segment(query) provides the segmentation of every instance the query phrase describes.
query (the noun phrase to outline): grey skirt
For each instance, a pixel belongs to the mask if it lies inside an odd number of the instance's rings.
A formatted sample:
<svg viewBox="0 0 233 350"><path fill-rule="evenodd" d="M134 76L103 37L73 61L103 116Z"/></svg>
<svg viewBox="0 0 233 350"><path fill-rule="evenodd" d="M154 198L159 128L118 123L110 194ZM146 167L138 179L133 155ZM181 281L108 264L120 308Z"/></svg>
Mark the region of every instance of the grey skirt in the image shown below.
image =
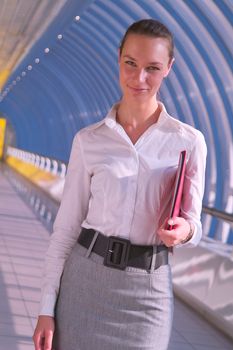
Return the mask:
<svg viewBox="0 0 233 350"><path fill-rule="evenodd" d="M55 317L56 324L53 344L55 350L129 350L133 349L160 350L167 350L171 331L173 312L173 297L170 265L163 265L153 272L132 267L128 267L123 271L103 266L103 258L92 252L89 258L85 257L86 249L77 243L66 263L61 280L60 290L56 306Z"/></svg>

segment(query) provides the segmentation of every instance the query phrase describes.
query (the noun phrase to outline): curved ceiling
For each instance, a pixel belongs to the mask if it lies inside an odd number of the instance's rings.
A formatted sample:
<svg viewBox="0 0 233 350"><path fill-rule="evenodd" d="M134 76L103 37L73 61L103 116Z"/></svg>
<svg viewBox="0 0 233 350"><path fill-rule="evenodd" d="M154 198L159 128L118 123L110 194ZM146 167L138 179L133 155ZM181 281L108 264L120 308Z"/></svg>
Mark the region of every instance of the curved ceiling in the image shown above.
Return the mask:
<svg viewBox="0 0 233 350"><path fill-rule="evenodd" d="M67 161L73 137L77 130L104 117L111 104L120 98L118 78L117 50L124 31L133 21L143 18L153 17L165 23L174 34L176 50L175 54L176 60L174 67L161 89L160 96L165 103L169 112L181 120L193 125L204 133L208 147L207 178L205 204L213 207L232 212L233 204L233 82L232 76L233 60L232 33L233 9L233 0L210 1L194 0L190 1L174 0L156 0L152 1L142 0L129 1L119 0L87 0L83 1L69 0L49 27L31 49L17 67L6 83L0 99L0 109L7 117L16 130L18 147L27 150Z"/></svg>
<svg viewBox="0 0 233 350"><path fill-rule="evenodd" d="M30 0L32 1L24 0L1 0L0 13L0 90L7 79L15 68L27 53L38 38L40 38L49 25L59 12L66 1L67 0Z"/></svg>

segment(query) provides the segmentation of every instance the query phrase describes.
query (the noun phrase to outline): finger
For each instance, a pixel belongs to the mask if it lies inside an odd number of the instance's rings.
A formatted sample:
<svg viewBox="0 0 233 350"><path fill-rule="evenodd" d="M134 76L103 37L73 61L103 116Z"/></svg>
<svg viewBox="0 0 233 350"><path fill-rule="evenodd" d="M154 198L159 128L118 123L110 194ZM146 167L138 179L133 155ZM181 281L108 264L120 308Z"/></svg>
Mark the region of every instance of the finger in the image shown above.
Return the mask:
<svg viewBox="0 0 233 350"><path fill-rule="evenodd" d="M181 217L172 217L174 218L170 218L168 221L168 224L172 226L178 225L182 225L185 221L185 219Z"/></svg>
<svg viewBox="0 0 233 350"><path fill-rule="evenodd" d="M174 226L174 220L175 219L171 218L167 221L168 225L173 226Z"/></svg>
<svg viewBox="0 0 233 350"><path fill-rule="evenodd" d="M169 246L174 246L178 244L179 242L180 244L180 239L178 238L176 233L173 234L173 235L167 238L167 243L168 241Z"/></svg>
<svg viewBox="0 0 233 350"><path fill-rule="evenodd" d="M166 229L171 231L172 230L175 225L176 227L176 217L172 217L174 218L168 218L167 223L167 225L165 227Z"/></svg>
<svg viewBox="0 0 233 350"><path fill-rule="evenodd" d="M37 333L33 338L35 346L35 350L43 350L42 348L42 344L43 340L42 333Z"/></svg>
<svg viewBox="0 0 233 350"><path fill-rule="evenodd" d="M169 218L170 217L166 217L163 222L160 226L159 229L163 229L167 227L167 222Z"/></svg>
<svg viewBox="0 0 233 350"><path fill-rule="evenodd" d="M174 246L174 242L170 240L167 240L162 243L164 243L166 247L173 247Z"/></svg>
<svg viewBox="0 0 233 350"><path fill-rule="evenodd" d="M184 218L178 217L173 217L168 219L168 224L172 226L179 224L183 219Z"/></svg>
<svg viewBox="0 0 233 350"><path fill-rule="evenodd" d="M157 232L158 236L162 239L164 235L165 231L165 229L164 228L160 228Z"/></svg>
<svg viewBox="0 0 233 350"><path fill-rule="evenodd" d="M174 236L174 230L170 230L172 231L162 229L162 230L159 231L158 234L159 237L163 243L164 244L168 247L173 246L174 244L175 239Z"/></svg>
<svg viewBox="0 0 233 350"><path fill-rule="evenodd" d="M52 350L52 344L53 336L53 332L54 331L50 330L46 332L46 334L44 348L43 350Z"/></svg>
<svg viewBox="0 0 233 350"><path fill-rule="evenodd" d="M160 232L161 230L161 235L168 237L172 237L170 236L174 235L175 231L175 229L171 228L173 229L161 229Z"/></svg>

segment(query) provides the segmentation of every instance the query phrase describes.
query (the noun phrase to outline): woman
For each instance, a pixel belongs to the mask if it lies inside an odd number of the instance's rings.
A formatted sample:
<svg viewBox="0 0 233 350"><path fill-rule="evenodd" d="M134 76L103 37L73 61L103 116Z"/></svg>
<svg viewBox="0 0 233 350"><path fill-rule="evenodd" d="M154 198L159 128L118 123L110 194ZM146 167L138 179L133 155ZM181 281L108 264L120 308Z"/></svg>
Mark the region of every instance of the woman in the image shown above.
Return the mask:
<svg viewBox="0 0 233 350"><path fill-rule="evenodd" d="M162 81L169 74L174 60L172 35L163 24L152 19L137 21L129 27L122 41L119 51L120 84L123 96L121 100L112 107L105 119L78 132L73 143L62 202L54 225L54 229L47 255L40 314L34 336L35 349L77 350L152 349L165 350L168 346L172 323L173 311L173 298L170 267L168 260L168 248L179 245L195 246L201 238L201 228L200 217L204 185L204 176L206 153L204 137L199 131L169 116L163 104L157 100L157 95ZM168 218L171 193L180 151L187 150L187 161L181 212L181 217ZM167 224L172 225L172 230L167 230Z"/></svg>

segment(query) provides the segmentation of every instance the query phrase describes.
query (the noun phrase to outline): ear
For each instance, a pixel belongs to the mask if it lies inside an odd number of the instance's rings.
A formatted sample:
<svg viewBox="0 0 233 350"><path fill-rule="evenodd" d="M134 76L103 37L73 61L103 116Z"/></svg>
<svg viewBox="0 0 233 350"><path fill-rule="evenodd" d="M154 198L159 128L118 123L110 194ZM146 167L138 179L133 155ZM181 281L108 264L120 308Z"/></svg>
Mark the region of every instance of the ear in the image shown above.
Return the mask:
<svg viewBox="0 0 233 350"><path fill-rule="evenodd" d="M174 56L168 64L168 67L164 76L164 78L167 77L171 69L174 62L175 62L175 59Z"/></svg>

